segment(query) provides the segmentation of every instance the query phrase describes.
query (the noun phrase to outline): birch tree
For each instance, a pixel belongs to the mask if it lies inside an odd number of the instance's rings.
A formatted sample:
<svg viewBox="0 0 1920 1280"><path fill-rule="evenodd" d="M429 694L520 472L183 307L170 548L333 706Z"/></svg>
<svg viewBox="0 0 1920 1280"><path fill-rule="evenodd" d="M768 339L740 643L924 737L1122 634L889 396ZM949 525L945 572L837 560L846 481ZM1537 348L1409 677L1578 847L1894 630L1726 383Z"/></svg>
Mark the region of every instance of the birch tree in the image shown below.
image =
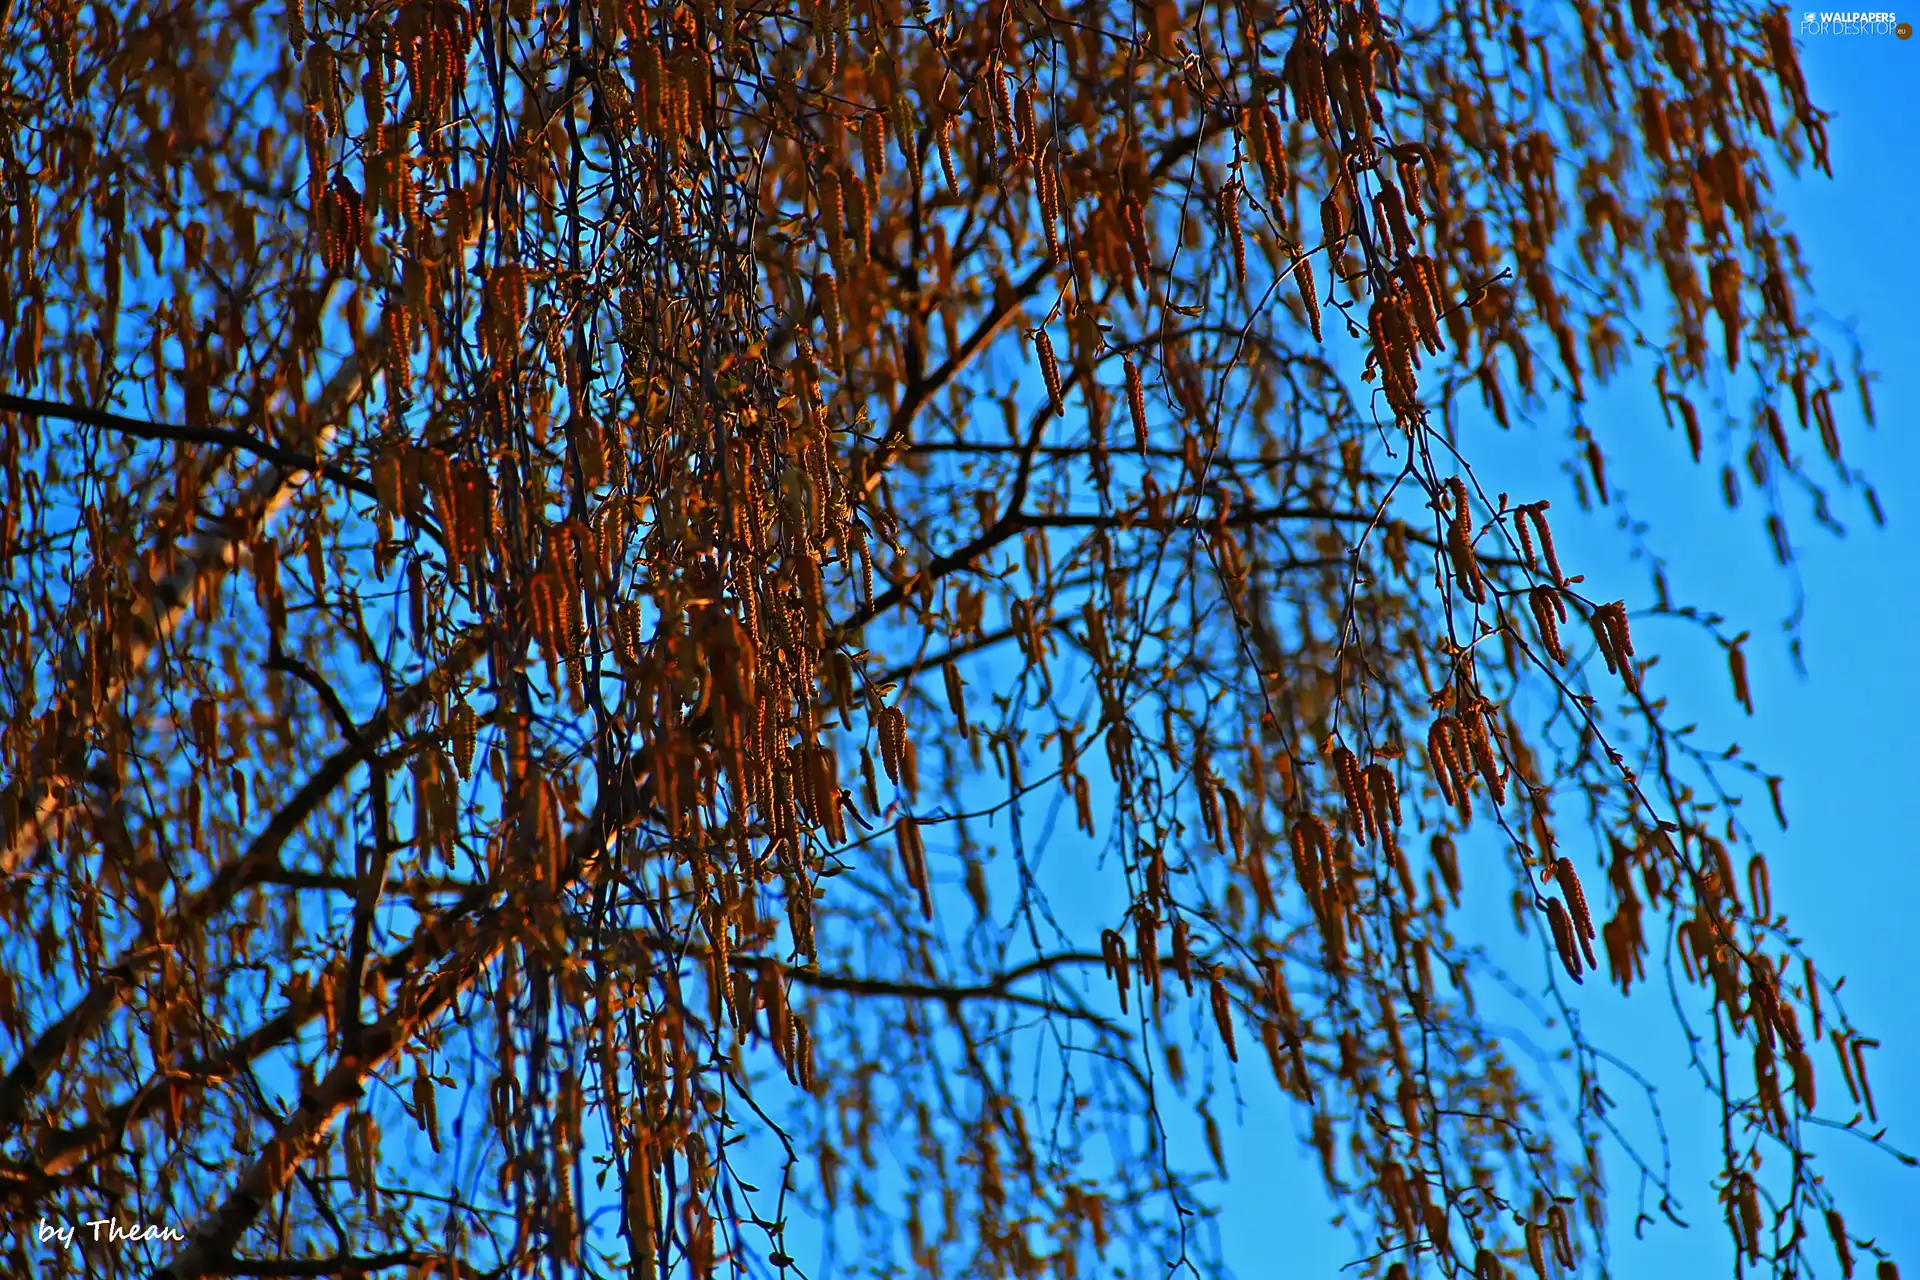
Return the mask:
<svg viewBox="0 0 1920 1280"><path fill-rule="evenodd" d="M1876 1044L1772 899L1762 844L1786 818L1782 779L1685 731L1709 690L1662 688L1644 621L1723 646L1733 696L1751 710L1744 633L1669 596L1656 546L1646 584L1602 580L1555 542L1547 497L1491 491L1475 470L1524 429L1557 441L1585 503L1620 506L1607 466L1624 448L1723 468L1725 497L1788 564L1792 528L1879 508L1841 443L1872 405L1859 359L1808 317L1808 279L1774 188L1828 154L1784 10L1686 0L1358 3L1191 0L542 0L47 1L0 12L0 673L0 1207L13 1275L1212 1276L1219 1127L1238 1091L1294 1118L1362 1275L1605 1274L1610 1215L1717 1203L1734 1275L1894 1273L1823 1183L1812 1136L1842 1125L1883 1146L1870 1080ZM1711 1188L1677 1187L1663 1153L1613 1123L1618 1054L1566 1016L1610 984L1688 1044L1721 1165ZM1512 903L1525 987L1566 1055L1538 1067L1475 998L1505 983L1473 898ZM1589 413L1590 395L1640 380L1657 439ZM170 1233L121 1245L50 1241L41 1226L107 1220Z"/></svg>

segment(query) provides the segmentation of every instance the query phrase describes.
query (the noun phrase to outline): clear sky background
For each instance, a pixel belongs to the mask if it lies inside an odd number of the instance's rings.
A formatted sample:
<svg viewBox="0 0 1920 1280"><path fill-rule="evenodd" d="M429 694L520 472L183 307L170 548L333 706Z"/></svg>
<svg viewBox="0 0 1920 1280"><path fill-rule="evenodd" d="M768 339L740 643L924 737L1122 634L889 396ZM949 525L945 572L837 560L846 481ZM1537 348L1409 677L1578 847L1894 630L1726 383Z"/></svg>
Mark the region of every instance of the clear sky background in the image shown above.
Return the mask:
<svg viewBox="0 0 1920 1280"><path fill-rule="evenodd" d="M1920 1152L1920 974L1913 952L1920 873L1912 827L1920 690L1920 450L1913 433L1920 379L1920 38L1823 35L1799 41L1812 99L1829 112L1833 179L1811 171L1776 192L1798 232L1823 316L1855 325L1873 370L1877 429L1865 426L1855 396L1835 397L1846 457L1875 483L1889 524L1876 530L1856 498L1835 503L1849 536L1837 538L1801 518L1793 539L1805 597L1805 678L1794 672L1780 625L1793 608L1793 582L1775 563L1751 506L1734 516L1722 507L1715 459L1693 468L1666 428L1651 392L1627 373L1617 392L1589 406L1588 419L1607 448L1610 480L1650 528L1649 543L1671 558L1674 599L1726 615L1732 631L1748 630L1755 715L1749 720L1731 700L1723 653L1675 624L1635 630L1664 655L1649 684L1711 743L1740 742L1748 755L1784 777L1790 830L1777 834L1758 795L1748 806L1771 867L1774 896L1828 974L1844 975L1847 1011L1884 1046L1868 1055L1875 1099L1895 1145ZM1662 988L1637 988L1630 999L1603 982L1588 982L1575 997L1590 1036L1630 1058L1661 1087L1687 1231L1662 1223L1633 1239L1633 1179L1611 1151L1613 1275L1663 1278L1731 1273L1732 1253L1710 1182L1717 1165L1716 1116L1685 1071L1685 1047ZM1355 1255L1343 1232L1330 1230L1318 1172L1269 1082L1248 1078L1243 1122L1226 1133L1231 1180L1218 1194L1226 1258L1239 1276L1335 1276ZM1550 497L1563 558L1579 560L1595 595L1624 594L1633 609L1648 604L1646 571L1628 562L1607 510L1581 520L1568 482L1545 459L1564 444L1558 420L1527 449L1524 428L1509 436L1516 496ZM1822 1136L1816 1150L1856 1232L1876 1235L1910 1276L1920 1276L1920 1174L1836 1132ZM1849 1103L1829 1045L1816 1058L1823 1113ZM1823 1239L1812 1250L1830 1276L1840 1274ZM1510 917L1498 910L1488 923L1512 940ZM1487 454L1485 435L1464 450L1476 462ZM1545 975L1519 965L1515 976L1538 985ZM1920 7L1898 15L1920 25Z"/></svg>

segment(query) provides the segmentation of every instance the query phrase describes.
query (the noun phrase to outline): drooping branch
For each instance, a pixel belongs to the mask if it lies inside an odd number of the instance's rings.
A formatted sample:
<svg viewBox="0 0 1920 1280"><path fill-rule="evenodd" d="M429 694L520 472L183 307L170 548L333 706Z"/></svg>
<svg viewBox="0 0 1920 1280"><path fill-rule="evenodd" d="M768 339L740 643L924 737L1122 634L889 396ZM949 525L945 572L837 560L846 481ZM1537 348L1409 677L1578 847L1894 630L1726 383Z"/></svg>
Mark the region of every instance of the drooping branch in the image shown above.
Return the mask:
<svg viewBox="0 0 1920 1280"><path fill-rule="evenodd" d="M1103 1032L1125 1039L1129 1032L1089 1010L1044 997L1029 995L1012 989L1020 980L1064 967L1101 965L1105 961L1098 953L1064 952L1044 956L973 983L950 984L875 978L858 975L798 969L784 971L795 984L806 988L863 997L886 997L939 1003L955 1009L970 1002L998 1002L1028 1008L1092 1024ZM741 957L736 963L746 966L754 963L749 957Z"/></svg>
<svg viewBox="0 0 1920 1280"><path fill-rule="evenodd" d="M892 459L909 450L913 423L922 409L944 388L952 383L1012 321L1020 305L1033 297L1058 269L1050 262L1042 262L996 299L970 333L935 369L913 378L905 388L899 404L892 411L867 475L867 493L877 487ZM1169 142L1156 156L1148 174L1155 183L1202 144L1230 125L1231 117L1223 113L1210 114L1199 128Z"/></svg>
<svg viewBox="0 0 1920 1280"><path fill-rule="evenodd" d="M168 1069L83 1126L39 1135L34 1144L38 1166L0 1174L0 1195L40 1195L49 1181L67 1174L114 1143L134 1125L162 1113L215 1082L230 1078L291 1042L304 1026L323 1015L340 968L335 964L317 980L291 996L283 1009L228 1041L217 1054L185 1062ZM483 932L496 926L499 912L483 909L493 891L484 887L471 891L438 913L402 946L387 955L374 970L385 982L397 985L444 966L457 937L453 931Z"/></svg>
<svg viewBox="0 0 1920 1280"><path fill-rule="evenodd" d="M1013 989L1027 979L1070 967L1100 965L1106 961L1099 953L1070 951L1046 954L969 984L884 978L782 966L780 970L793 984L815 990L858 996L936 1002L955 1008L970 1002L996 1001L1056 1014L1095 1025L1103 1031L1126 1039L1128 1032L1089 1010ZM712 957L709 948L643 933L650 954L676 954L684 958L706 962ZM733 969L745 973L759 972L773 962L768 958L740 952L726 957Z"/></svg>
<svg viewBox="0 0 1920 1280"><path fill-rule="evenodd" d="M281 848L302 825L393 730L411 721L448 682L466 670L485 652L492 638L492 626L486 624L469 632L443 663L400 692L359 731L357 737L325 760L269 819L242 856L220 869L201 890L182 904L166 924L172 937L191 933L278 867ZM121 959L100 973L75 1005L46 1028L0 1083L0 1134L7 1134L21 1122L28 1103L58 1064L96 1033L111 1014L136 988L139 975L160 959L161 951L147 934Z"/></svg>
<svg viewBox="0 0 1920 1280"><path fill-rule="evenodd" d="M925 579L935 580L968 567L986 553L1028 531L1039 529L1095 529L1115 531L1144 528L1162 530L1210 528L1217 518L1204 515L1168 515L1155 522L1134 513L1056 513L1008 511L960 547L935 557L904 581L891 586L840 624L836 634L849 635L898 605ZM1230 510L1219 523L1236 528L1270 524L1290 520L1317 520L1370 528L1386 523L1382 515L1320 507L1276 506ZM1402 527L1401 531L1407 542L1439 550L1446 544L1434 536ZM1506 569L1525 568L1520 562L1502 557L1480 556L1481 564Z"/></svg>
<svg viewBox="0 0 1920 1280"><path fill-rule="evenodd" d="M500 910L479 911L479 895L424 926L410 946L382 963L381 970L397 982L412 978L422 985L402 994L391 1013L360 1030L354 1051L343 1055L275 1133L223 1201L200 1223L174 1261L156 1272L153 1280L192 1280L220 1274L242 1235L315 1150L334 1121L364 1093L367 1080L477 981L512 938ZM569 865L579 866L606 841L605 808L598 806L567 838ZM280 1021L297 1025L302 1020L290 1009ZM313 1017L320 1009L317 1001L304 1013Z"/></svg>
<svg viewBox="0 0 1920 1280"><path fill-rule="evenodd" d="M174 564L136 604L130 641L113 641L120 651L106 666L114 674L101 701L109 702L121 696L128 675L143 666L150 652L246 558L245 545L302 486L311 472L271 463L255 476L210 531L197 535L176 559L169 548L157 548L149 555L155 565ZM0 875L12 871L54 828L78 779L70 775L90 720L70 689L61 689L42 718L57 742L47 753L52 774L36 778L23 772L0 789L0 855ZM326 384L316 405L303 418L310 438L295 449L304 457L318 456L366 385L362 356L357 351L346 357Z"/></svg>
<svg viewBox="0 0 1920 1280"><path fill-rule="evenodd" d="M150 1087L142 1087L94 1121L74 1129L41 1135L33 1145L41 1160L38 1169L0 1170L0 1196L36 1193L47 1181L76 1167L141 1119L166 1111L175 1092L196 1092L214 1081L226 1079L292 1040L302 1027L323 1014L341 967L337 963L291 998L283 1010L225 1043L218 1054L172 1067ZM370 968L384 984L398 985L444 966L459 937L496 928L501 911L486 906L498 890L491 883L473 886L432 915L411 939ZM606 806L603 802L568 836L568 865L583 866L606 843ZM108 1002L105 1012L88 1005L87 1014L101 1020L120 996L116 989L101 996ZM152 958L145 954L124 958L123 964L143 964ZM81 1011L79 1005L56 1026L75 1021ZM263 881L271 877L267 871L249 873ZM68 1043L79 1043L69 1030Z"/></svg>
<svg viewBox="0 0 1920 1280"><path fill-rule="evenodd" d="M1783 14L1665 7L1546 92L1528 52L1481 65L1484 13L1413 31L1371 6L1156 6L1150 14L961 5L938 19L852 5L811 15L731 13L726 24L572 5L563 24L457 6L329 8L321 30L134 23L193 72L171 84L116 83L146 65L63 30L76 96L29 57L4 183L27 194L0 239L37 277L13 295L18 408L58 422L43 460L0 446L0 540L23 566L0 612L0 649L85 636L83 682L30 694L0 741L25 779L0 801L1 909L23 948L0 1017L28 1054L0 1084L0 1199L21 1218L138 1176L148 1150L203 1171L159 1194L200 1226L184 1271L293 1275L439 1262L401 1204L519 1208L520 1243L488 1263L601 1267L606 1231L567 1190L590 1121L620 1156L629 1270L787 1269L790 1194L881 1173L857 1133L897 1133L902 1183L942 1193L950 1225L913 1264L1004 1275L1092 1258L1087 1227L1131 1251L1186 1237L1194 1213L1161 1110L1177 1091L1205 1107L1221 1077L1178 1086L1187 1018L1162 1023L1161 956L1206 966L1220 1034L1260 1027L1283 1092L1312 1107L1330 1189L1356 1231L1454 1272L1478 1246L1512 1257L1523 1208L1586 1193L1546 1133L1514 1120L1492 1137L1459 1107L1528 1110L1534 1093L1496 1057L1428 1052L1481 1034L1438 890L1383 875L1369 831L1402 829L1402 795L1451 882L1450 833L1497 824L1528 859L1556 851L1547 803L1616 749L1578 679L1531 684L1595 712L1576 747L1528 732L1512 627L1601 621L1561 573L1529 592L1531 553L1504 500L1448 501L1457 389L1572 391L1620 352L1608 297L1659 254L1687 333L1631 344L1661 362L1663 403L1701 393L1699 259L1735 360L1823 376L1777 333L1790 296L1774 253L1761 108L1770 66L1818 153ZM499 618L485 774L414 791L424 835L481 854L477 880L400 902L380 886L391 829L381 774L438 733L466 761L477 717L360 738L336 665L403 639L445 651L444 590ZM322 1137L362 1087L368 1121L393 1108L379 1054L495 1064L506 1182L465 1195L453 1167L374 1150L393 1211L340 1221ZM258 535L217 522L255 468L308 472L328 504L305 547L328 638L278 666L320 696L261 678L221 628L179 623ZM741 970L779 956L840 959L791 971L790 1070L822 1058L817 1107L758 1117L787 1146L777 1208L756 1201L722 1042L770 992ZM340 451L263 412L369 304L379 307L391 412ZM1598 83L1618 72L1664 98L1642 114L1724 151L1693 167L1699 218L1638 190L1675 161L1616 145ZM124 715L163 716L190 698L206 758L146 812L117 761ZM1057 786L1095 843L1104 887L1064 918L1038 868L1033 802ZM969 892L984 916L966 936L886 926L898 881L861 874L887 833L921 894ZM149 379L238 409L190 431L61 405ZM89 892L77 867L18 867L87 833L111 868L168 867L159 895ZM1162 1078L1091 975L1093 914L1122 1009L1136 964L1168 1051ZM1106 1061L1012 1097L1023 1027ZM252 174L298 166L240 146L247 127L308 141L312 205ZM981 407L1030 401L1038 353L1051 406L1004 446L975 440ZM1015 881L1025 967L992 955L985 877ZM1103 1118L1150 1149L1083 1183L1071 1157ZM609 917L672 940L623 974L593 941ZM855 1227L882 1270L904 1219L864 1200L826 1225ZM496 936L515 958L432 1021L414 1021L421 993L487 968ZM140 145L96 112L133 92L176 122ZM454 552L386 583L396 521ZM1103 735L1117 800L1095 819L1080 761ZM1423 1232L1401 1174L1417 1169L1459 1230ZM920 760L958 846L920 846ZM1698 876L1647 895L1697 898L1714 943L1740 947ZM314 823L352 797L354 856L320 847ZM1577 207L1594 299L1567 297L1568 236ZM58 240L99 227L120 264L97 274ZM124 485L98 471L122 436L158 465ZM72 573L79 516L105 556L150 560ZM258 1078L315 1069L293 1118ZM161 595L202 529L229 544ZM154 345L116 343L122 282ZM1078 1105L1038 1144L1027 1125L1055 1095ZM351 750L324 759L326 725L271 723L330 712ZM1526 293L1485 279L1500 261L1524 263ZM227 201L178 203L181 173ZM1778 1220L1797 1233L1807 1200L1797 1184ZM556 1029L595 1056L560 1065ZM875 532L892 560L874 600ZM258 1207L285 1200L276 1243ZM284 909L285 933L239 921ZM1622 268L1591 261L1609 230ZM563 836L589 787L598 810ZM1031 1230L992 1225L1010 1201ZM1109 1068L1139 1084L1104 1099Z"/></svg>
<svg viewBox="0 0 1920 1280"><path fill-rule="evenodd" d="M156 1272L154 1280L194 1280L221 1273L243 1234L292 1179L297 1168L311 1156L335 1121L365 1093L368 1080L394 1055L476 981L504 945L505 935L501 929L469 923L450 949L458 954L397 1008L360 1033L357 1053L343 1054L311 1092L302 1097L292 1116L276 1131L227 1196L196 1227L176 1259Z"/></svg>
<svg viewBox="0 0 1920 1280"><path fill-rule="evenodd" d="M158 423L84 406L0 392L0 410L41 418L71 422L139 439L198 444L245 453L277 466L283 473L317 474L364 497L378 500L374 486L334 463L325 462L301 449L280 445L239 429Z"/></svg>

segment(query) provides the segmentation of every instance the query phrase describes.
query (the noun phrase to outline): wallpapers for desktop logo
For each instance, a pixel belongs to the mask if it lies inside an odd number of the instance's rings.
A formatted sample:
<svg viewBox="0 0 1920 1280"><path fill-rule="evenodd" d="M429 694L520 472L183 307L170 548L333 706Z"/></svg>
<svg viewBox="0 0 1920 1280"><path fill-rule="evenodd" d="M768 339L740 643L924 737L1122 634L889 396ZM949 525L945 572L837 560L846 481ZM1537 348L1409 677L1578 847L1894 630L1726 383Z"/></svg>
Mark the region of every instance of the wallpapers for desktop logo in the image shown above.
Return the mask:
<svg viewBox="0 0 1920 1280"><path fill-rule="evenodd" d="M1895 13L1882 11L1803 11L1799 30L1800 36L1892 35L1903 40L1910 37L1912 29L1910 24L1900 20Z"/></svg>

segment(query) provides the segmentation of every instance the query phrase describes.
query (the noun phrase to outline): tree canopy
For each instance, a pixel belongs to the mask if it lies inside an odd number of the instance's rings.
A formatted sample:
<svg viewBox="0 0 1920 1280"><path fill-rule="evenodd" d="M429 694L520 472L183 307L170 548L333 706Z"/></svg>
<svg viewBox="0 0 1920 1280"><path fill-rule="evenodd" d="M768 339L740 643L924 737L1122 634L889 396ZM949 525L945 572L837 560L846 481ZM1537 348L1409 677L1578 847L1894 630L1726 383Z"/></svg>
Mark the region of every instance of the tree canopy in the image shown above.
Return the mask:
<svg viewBox="0 0 1920 1280"><path fill-rule="evenodd" d="M1646 591L1593 580L1555 544L1545 499L1488 491L1475 469L1524 427L1556 432L1583 501L1609 505L1608 451L1654 448L1720 470L1728 505L1748 502L1784 566L1796 521L1835 522L1834 495L1879 506L1842 456L1842 414L1872 415L1868 374L1810 319L1808 278L1774 186L1828 153L1784 11L1735 2L1259 0L294 1L45 2L0 10L0 483L0 920L0 1202L14 1274L553 1276L1216 1274L1204 1220L1219 1101L1263 1087L1293 1108L1364 1275L1604 1274L1610 1210L1666 1211L1671 1167L1612 1121L1599 1046L1561 1015L1559 1065L1526 1061L1474 993L1508 985L1462 897L1492 892L1557 969L1537 996L1564 1016L1591 979L1680 1022L1714 1111L1729 1270L1785 1276L1891 1266L1823 1183L1810 1136L1824 1124L1877 1133L1870 1039L1776 905L1744 798L1786 822L1780 777L1696 740L1650 675L1642 618L1676 619L1724 645L1733 695L1751 710L1741 632L1669 595L1656 546ZM1644 379L1669 432L1651 442L1587 411L1615 378ZM34 1226L108 1218L173 1232L126 1248L62 1247Z"/></svg>

